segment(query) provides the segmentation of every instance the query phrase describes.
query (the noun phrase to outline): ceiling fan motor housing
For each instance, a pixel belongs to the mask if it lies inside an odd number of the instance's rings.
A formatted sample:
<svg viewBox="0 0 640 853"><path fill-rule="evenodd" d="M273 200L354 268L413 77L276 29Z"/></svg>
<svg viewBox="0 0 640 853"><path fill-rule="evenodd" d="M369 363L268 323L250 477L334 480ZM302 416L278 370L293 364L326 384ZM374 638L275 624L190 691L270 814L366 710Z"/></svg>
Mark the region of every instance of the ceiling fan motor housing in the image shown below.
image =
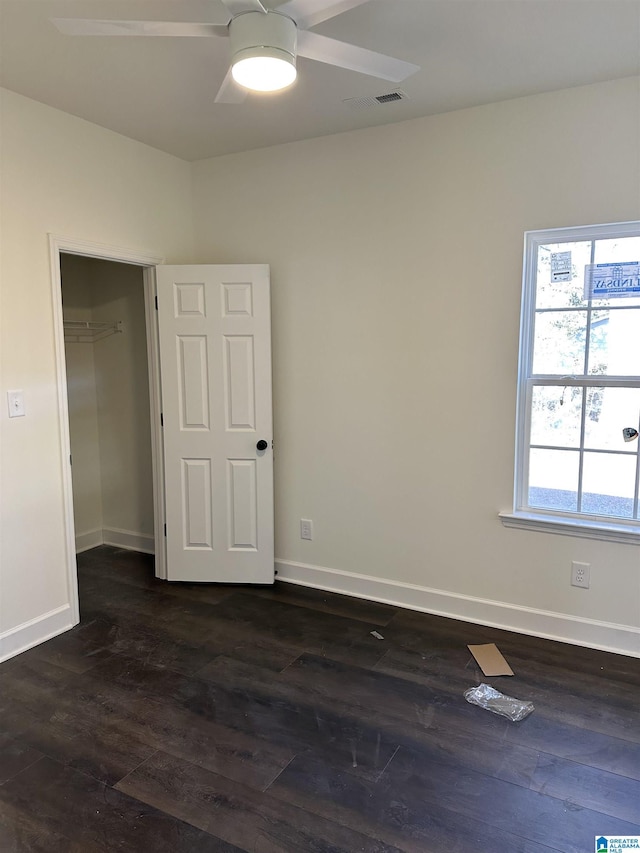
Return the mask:
<svg viewBox="0 0 640 853"><path fill-rule="evenodd" d="M232 62L235 64L246 58L260 56L284 59L295 66L297 31L296 23L291 19L274 11L262 12L252 11L235 16L229 24L229 33L232 52Z"/></svg>

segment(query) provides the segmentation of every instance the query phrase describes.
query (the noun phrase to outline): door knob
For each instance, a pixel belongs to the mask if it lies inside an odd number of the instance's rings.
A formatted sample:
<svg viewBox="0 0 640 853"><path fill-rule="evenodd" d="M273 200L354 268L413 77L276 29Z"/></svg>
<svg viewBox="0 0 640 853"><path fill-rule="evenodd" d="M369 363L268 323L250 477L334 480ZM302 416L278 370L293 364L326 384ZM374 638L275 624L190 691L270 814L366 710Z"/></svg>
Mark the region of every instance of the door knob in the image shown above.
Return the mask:
<svg viewBox="0 0 640 853"><path fill-rule="evenodd" d="M257 442L256 447L258 451L262 451L266 450L268 446L268 442L267 441L262 439Z"/></svg>

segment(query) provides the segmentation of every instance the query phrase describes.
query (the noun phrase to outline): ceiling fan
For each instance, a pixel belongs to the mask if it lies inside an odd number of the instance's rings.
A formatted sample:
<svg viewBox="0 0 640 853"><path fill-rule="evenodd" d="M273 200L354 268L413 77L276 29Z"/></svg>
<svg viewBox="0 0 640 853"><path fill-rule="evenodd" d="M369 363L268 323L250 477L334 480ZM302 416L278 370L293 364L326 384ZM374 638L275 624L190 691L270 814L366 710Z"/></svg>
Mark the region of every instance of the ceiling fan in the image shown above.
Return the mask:
<svg viewBox="0 0 640 853"><path fill-rule="evenodd" d="M296 77L296 57L300 56L394 82L400 82L419 70L419 66L311 32L311 27L364 3L369 0L288 0L274 9L267 8L261 0L220 0L226 10L224 20L203 23L53 18L53 23L63 34L89 36L154 36L201 37L220 36L229 38L232 56L231 65L215 98L216 103L241 103L245 98L248 90L265 92L276 91L292 84Z"/></svg>

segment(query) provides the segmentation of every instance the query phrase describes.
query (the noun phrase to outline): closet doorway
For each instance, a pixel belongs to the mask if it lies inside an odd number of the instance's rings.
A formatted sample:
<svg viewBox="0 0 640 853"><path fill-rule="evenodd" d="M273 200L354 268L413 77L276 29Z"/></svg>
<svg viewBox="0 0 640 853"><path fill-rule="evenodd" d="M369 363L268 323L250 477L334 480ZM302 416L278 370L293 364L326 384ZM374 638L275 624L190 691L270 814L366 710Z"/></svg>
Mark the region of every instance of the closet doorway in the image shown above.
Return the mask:
<svg viewBox="0 0 640 853"><path fill-rule="evenodd" d="M49 241L59 417L68 595L74 625L80 620L76 552L107 538L119 545L154 550L156 577L166 578L166 556L163 548L165 523L158 340L156 316L156 267L164 259L121 248L49 234ZM95 359L101 364L103 355L114 355L108 351L96 353L99 346L125 343L124 352L131 347L131 337L127 345L126 319L129 311L137 319L133 326L137 339L146 341L146 389L139 392L148 400L145 421L150 427L153 514L149 526L147 497L137 498L136 516L129 496L127 515L109 514L114 498L117 469L109 468L113 438L103 434L104 449L100 448L100 402L114 396L113 389L104 395L98 385ZM115 297L119 285L110 283L118 274L142 295L144 307L144 330L139 329L139 312L124 302L119 306ZM105 323L105 327L87 326L86 331L97 338L93 343L65 340L64 319L67 323L66 337L71 338L73 331L72 323ZM103 275L105 285L114 295L114 306L95 292L97 283L82 284L82 272L99 280ZM74 387L68 394L67 347L69 351L71 379ZM74 419L74 460L70 438L70 419ZM99 494L96 483L90 485L91 473L100 476ZM105 413L103 418L106 430L114 412ZM136 487L148 494L148 482ZM125 311L123 316L115 316L118 307ZM130 534L143 534L141 540ZM135 440L130 436L124 440L130 443ZM149 532L154 545L149 547ZM110 491L105 495L105 483ZM77 511L78 523L73 520ZM63 266L66 273L63 283Z"/></svg>
<svg viewBox="0 0 640 853"><path fill-rule="evenodd" d="M104 544L154 554L154 513L149 382L143 272L142 267L106 260L61 253L60 262L73 498L75 547L76 553Z"/></svg>

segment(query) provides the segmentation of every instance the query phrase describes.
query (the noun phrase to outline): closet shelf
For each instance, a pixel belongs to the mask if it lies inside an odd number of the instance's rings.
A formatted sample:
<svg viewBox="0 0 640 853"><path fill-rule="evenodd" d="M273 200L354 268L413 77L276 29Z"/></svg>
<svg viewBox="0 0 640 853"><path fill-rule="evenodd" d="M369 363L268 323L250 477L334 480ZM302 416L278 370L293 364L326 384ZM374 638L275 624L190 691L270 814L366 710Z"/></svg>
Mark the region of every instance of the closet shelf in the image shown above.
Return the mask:
<svg viewBox="0 0 640 853"><path fill-rule="evenodd" d="M114 334L123 332L123 321L105 322L73 321L65 320L63 324L64 328L64 341L71 343L93 343Z"/></svg>

